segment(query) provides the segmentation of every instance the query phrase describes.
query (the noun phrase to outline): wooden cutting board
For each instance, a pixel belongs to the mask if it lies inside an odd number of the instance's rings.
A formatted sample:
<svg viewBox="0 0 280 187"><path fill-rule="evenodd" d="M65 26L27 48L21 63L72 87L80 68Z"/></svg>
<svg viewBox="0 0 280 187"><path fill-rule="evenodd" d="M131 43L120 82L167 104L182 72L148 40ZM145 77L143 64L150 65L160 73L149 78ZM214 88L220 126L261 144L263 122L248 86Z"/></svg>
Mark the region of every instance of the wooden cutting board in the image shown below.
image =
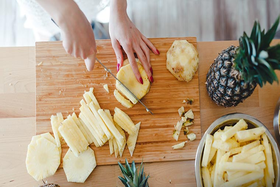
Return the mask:
<svg viewBox="0 0 280 187"><path fill-rule="evenodd" d="M97 161L97 165L102 165L115 164L119 161L123 162L126 157L130 161L142 162L150 162L194 159L196 151L201 135L198 72L195 75L192 81L188 83L178 81L166 68L166 53L175 39L186 39L197 48L196 38L193 37L189 38L155 38L150 40L157 48L160 52L160 55L150 54L151 62L154 72L154 82L151 87L150 92L141 100L153 111L154 115L147 113L143 106L139 103L130 109L127 109L117 102L113 94L115 87L115 81L113 77L105 78L106 73L100 64L96 63L93 72L87 72L83 60L74 58L66 53L61 42L36 42L36 134L51 132L50 116L61 111L64 117L74 112L79 113L80 101L85 90L89 90L90 87L94 87L94 93L102 109L110 109L112 115L114 107L118 107L127 113L131 118L135 124L140 121L142 122L140 131L133 157L130 157L127 147L122 158L117 158L109 154L109 147L107 142L103 147L98 148L91 146L95 151ZM178 114L178 110L181 106L185 106L185 110L192 109L195 115L194 125L190 126L190 131L197 135L197 139L192 142L188 142L184 148L180 150L173 150L171 146L188 139L182 132L177 143L172 137L174 126L180 118ZM97 40L97 57L116 75L116 59L110 40ZM194 105L186 105L181 102L188 98L194 98ZM110 93L107 93L103 88L103 84L108 84ZM67 144L62 145L63 155L68 149Z"/></svg>

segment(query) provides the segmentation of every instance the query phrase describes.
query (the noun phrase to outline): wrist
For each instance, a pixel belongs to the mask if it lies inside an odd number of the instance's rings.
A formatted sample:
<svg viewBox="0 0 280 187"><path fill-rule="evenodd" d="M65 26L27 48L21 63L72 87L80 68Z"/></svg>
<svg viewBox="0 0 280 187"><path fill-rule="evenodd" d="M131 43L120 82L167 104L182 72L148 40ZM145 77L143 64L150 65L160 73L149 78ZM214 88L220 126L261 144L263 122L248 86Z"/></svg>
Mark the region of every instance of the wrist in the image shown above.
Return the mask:
<svg viewBox="0 0 280 187"><path fill-rule="evenodd" d="M127 7L127 1L125 0L111 0L111 1L110 9L111 15L115 15L120 16L127 15L126 11Z"/></svg>

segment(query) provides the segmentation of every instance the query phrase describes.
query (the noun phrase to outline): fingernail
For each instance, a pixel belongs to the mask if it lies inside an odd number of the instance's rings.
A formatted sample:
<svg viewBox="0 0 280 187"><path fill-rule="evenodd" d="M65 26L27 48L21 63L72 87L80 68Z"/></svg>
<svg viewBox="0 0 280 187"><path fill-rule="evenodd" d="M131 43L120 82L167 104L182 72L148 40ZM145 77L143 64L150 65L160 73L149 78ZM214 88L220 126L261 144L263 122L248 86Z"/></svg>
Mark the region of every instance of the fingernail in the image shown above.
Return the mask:
<svg viewBox="0 0 280 187"><path fill-rule="evenodd" d="M119 71L120 65L121 64L117 64L117 73Z"/></svg>
<svg viewBox="0 0 280 187"><path fill-rule="evenodd" d="M158 55L161 53L157 50L156 50Z"/></svg>
<svg viewBox="0 0 280 187"><path fill-rule="evenodd" d="M150 71L153 76L153 70L151 66Z"/></svg>
<svg viewBox="0 0 280 187"><path fill-rule="evenodd" d="M141 76L140 79L140 83L143 84L143 80Z"/></svg>
<svg viewBox="0 0 280 187"><path fill-rule="evenodd" d="M150 82L153 83L154 81L153 76L150 77Z"/></svg>

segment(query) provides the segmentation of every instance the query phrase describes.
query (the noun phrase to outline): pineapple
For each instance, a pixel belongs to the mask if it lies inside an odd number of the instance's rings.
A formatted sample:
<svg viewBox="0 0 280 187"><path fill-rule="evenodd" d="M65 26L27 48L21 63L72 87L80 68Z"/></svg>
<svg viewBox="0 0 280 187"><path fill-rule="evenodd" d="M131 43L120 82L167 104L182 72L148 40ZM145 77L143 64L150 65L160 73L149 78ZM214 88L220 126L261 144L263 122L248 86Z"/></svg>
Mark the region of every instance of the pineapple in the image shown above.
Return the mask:
<svg viewBox="0 0 280 187"><path fill-rule="evenodd" d="M84 183L85 181L94 169L95 169L96 165L96 161L94 151L90 148L88 146L87 150L86 150L81 153L80 153L78 157L69 149L63 159L63 168L67 178L67 181L70 182Z"/></svg>
<svg viewBox="0 0 280 187"><path fill-rule="evenodd" d="M150 176L149 175L147 176L145 175L144 170L143 161L141 164L139 169L137 168L136 167L135 163L133 160L131 166L129 164L127 160L125 160L125 167L120 163L118 162L120 168L123 175L123 177L118 177L124 185L126 187L149 187L148 180Z"/></svg>
<svg viewBox="0 0 280 187"><path fill-rule="evenodd" d="M236 106L251 95L258 84L261 88L267 81L271 84L275 81L279 82L274 70L280 69L280 44L271 47L269 46L276 32L279 22L280 16L271 28L266 32L261 30L260 24L256 21L253 28L250 37L244 32L243 36L239 38L239 47L231 46L221 52L209 69L206 79L206 85L208 94L213 101L218 105L226 107Z"/></svg>
<svg viewBox="0 0 280 187"><path fill-rule="evenodd" d="M125 59L124 64L128 64L122 67L121 68L117 74L117 78L137 97L139 99L143 98L149 91L150 89L150 82L144 69L141 63L137 58L136 60L138 67L138 69L140 73L143 80L143 84L139 83L135 77L135 76L132 70L131 66L128 62L128 60L126 60ZM116 89L122 94L126 97L134 104L136 104L138 102L117 80L116 82Z"/></svg>
<svg viewBox="0 0 280 187"><path fill-rule="evenodd" d="M127 108L131 108L133 105L130 101L120 94L118 90L116 88L114 91L114 95L118 102L120 102L123 106Z"/></svg>
<svg viewBox="0 0 280 187"><path fill-rule="evenodd" d="M114 117L114 121L123 129L127 132L129 133L127 134L135 134L137 131L137 129L131 119L126 113L119 109L120 108L115 107L114 111L115 111Z"/></svg>
<svg viewBox="0 0 280 187"><path fill-rule="evenodd" d="M132 158L133 154L136 144L138 136L140 130L140 126L141 122L140 122L135 125L137 129L137 132L135 134L129 135L129 136L127 140L127 145L131 156Z"/></svg>
<svg viewBox="0 0 280 187"><path fill-rule="evenodd" d="M55 142L55 140L52 141L48 139L44 136L34 136L37 138L32 138L32 140L28 147L27 155L26 160L26 167L28 172L34 179L38 181L50 176L54 175L57 169L60 164L60 155L61 153Z"/></svg>

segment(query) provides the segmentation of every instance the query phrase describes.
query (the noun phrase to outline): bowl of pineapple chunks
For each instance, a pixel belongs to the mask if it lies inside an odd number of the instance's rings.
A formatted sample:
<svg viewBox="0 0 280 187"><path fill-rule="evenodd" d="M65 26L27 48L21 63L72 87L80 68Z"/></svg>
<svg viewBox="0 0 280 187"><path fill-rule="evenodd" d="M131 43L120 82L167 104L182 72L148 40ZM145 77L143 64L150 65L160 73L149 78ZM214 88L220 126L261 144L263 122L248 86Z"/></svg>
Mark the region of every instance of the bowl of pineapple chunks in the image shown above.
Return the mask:
<svg viewBox="0 0 280 187"><path fill-rule="evenodd" d="M238 113L234 113L223 116L212 123L205 133L201 140L197 150L195 162L195 173L197 186L212 187L231 187L240 186L245 187L272 186L277 187L280 185L279 180L280 169L279 171L280 156L278 147L273 137L265 125L253 117L249 115Z"/></svg>

